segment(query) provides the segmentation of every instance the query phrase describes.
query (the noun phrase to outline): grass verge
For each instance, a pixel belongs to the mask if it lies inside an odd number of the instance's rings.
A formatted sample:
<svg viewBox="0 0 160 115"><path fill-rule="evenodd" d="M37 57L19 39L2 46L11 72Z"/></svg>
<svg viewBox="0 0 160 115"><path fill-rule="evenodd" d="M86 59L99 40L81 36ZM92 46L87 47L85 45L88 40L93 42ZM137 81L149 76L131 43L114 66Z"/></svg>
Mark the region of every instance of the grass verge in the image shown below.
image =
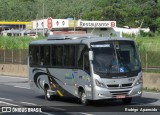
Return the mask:
<svg viewBox="0 0 160 115"><path fill-rule="evenodd" d="M149 88L145 87L144 86L143 91L150 92L160 93L160 89L154 88Z"/></svg>

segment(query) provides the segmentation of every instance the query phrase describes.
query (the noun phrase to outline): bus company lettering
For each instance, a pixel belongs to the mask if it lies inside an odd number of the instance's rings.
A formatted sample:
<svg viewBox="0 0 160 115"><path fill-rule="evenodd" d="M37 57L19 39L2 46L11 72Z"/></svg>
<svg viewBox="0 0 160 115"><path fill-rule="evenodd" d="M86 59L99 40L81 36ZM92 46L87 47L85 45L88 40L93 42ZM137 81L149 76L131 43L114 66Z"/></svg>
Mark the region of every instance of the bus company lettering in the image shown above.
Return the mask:
<svg viewBox="0 0 160 115"><path fill-rule="evenodd" d="M72 79L70 80L74 81L74 77L73 72L70 76L67 72L65 75L65 79Z"/></svg>

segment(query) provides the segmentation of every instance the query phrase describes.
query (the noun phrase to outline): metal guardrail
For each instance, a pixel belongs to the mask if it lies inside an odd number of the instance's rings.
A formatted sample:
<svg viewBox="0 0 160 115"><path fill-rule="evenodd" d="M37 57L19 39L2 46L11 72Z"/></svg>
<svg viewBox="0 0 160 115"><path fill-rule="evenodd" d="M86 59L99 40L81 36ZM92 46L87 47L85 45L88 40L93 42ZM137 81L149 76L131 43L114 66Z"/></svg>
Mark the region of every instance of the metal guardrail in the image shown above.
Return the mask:
<svg viewBox="0 0 160 115"><path fill-rule="evenodd" d="M28 50L26 49L24 50L23 48L22 50L20 49L18 50L0 50L0 64L20 64L27 65L27 64L28 58L27 60L28 54Z"/></svg>
<svg viewBox="0 0 160 115"><path fill-rule="evenodd" d="M141 69L145 72L158 73L160 73L160 66L147 66L149 67L144 67Z"/></svg>

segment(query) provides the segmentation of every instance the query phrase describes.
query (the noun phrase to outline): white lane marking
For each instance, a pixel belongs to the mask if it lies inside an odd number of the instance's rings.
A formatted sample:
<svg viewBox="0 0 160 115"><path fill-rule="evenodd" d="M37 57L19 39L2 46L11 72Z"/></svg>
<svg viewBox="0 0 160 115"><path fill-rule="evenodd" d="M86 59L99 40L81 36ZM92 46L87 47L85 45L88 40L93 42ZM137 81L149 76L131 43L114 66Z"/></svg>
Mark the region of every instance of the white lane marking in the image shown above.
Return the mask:
<svg viewBox="0 0 160 115"><path fill-rule="evenodd" d="M0 77L4 77L13 78L24 79L28 79L28 77L23 78L25 77L20 77L8 76L0 76Z"/></svg>
<svg viewBox="0 0 160 115"><path fill-rule="evenodd" d="M12 99L2 98L0 96L0 100L10 101L14 101Z"/></svg>
<svg viewBox="0 0 160 115"><path fill-rule="evenodd" d="M66 109L54 107L48 107L48 108L60 110L65 111Z"/></svg>
<svg viewBox="0 0 160 115"><path fill-rule="evenodd" d="M19 86L13 86L17 88L29 89L31 89L29 87L25 87Z"/></svg>
<svg viewBox="0 0 160 115"><path fill-rule="evenodd" d="M37 104L26 102L21 102L19 103L26 104L36 106Z"/></svg>
<svg viewBox="0 0 160 115"><path fill-rule="evenodd" d="M93 115L95 114L83 113L84 112L79 112L80 114L87 115Z"/></svg>
<svg viewBox="0 0 160 115"><path fill-rule="evenodd" d="M9 103L1 101L0 102L0 103L12 106L20 106L18 105Z"/></svg>
<svg viewBox="0 0 160 115"><path fill-rule="evenodd" d="M142 92L145 93L156 94L160 95L160 93L150 92Z"/></svg>

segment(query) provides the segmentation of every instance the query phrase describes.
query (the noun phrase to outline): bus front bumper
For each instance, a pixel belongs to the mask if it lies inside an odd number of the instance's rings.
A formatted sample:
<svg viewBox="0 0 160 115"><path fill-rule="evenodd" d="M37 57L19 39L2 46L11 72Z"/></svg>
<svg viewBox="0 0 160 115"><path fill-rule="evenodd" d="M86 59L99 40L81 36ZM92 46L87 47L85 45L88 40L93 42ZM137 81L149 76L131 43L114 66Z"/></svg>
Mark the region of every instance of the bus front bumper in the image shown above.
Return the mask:
<svg viewBox="0 0 160 115"><path fill-rule="evenodd" d="M92 100L96 100L107 99L120 99L130 97L141 96L142 94L142 84L138 84L140 85L137 85L131 88L119 89L111 89L103 88L96 86L94 87L93 98Z"/></svg>

